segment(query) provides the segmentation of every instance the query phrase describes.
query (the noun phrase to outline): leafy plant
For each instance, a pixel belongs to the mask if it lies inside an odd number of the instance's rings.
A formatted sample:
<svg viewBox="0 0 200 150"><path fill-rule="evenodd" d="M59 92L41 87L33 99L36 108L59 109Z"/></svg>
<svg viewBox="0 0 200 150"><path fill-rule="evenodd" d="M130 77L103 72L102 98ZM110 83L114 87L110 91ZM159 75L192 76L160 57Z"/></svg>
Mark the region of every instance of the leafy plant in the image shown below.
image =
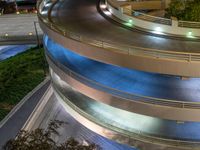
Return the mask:
<svg viewBox="0 0 200 150"><path fill-rule="evenodd" d="M170 18L171 17L175 17L179 19L177 20L193 21L200 22L200 0L172 0L169 6L170 7L166 9L166 17Z"/></svg>
<svg viewBox="0 0 200 150"><path fill-rule="evenodd" d="M46 130L42 129L36 129L33 131L20 131L16 139L12 139L7 142L3 148L5 150L95 150L100 149L100 147L92 143L89 143L86 145L73 138L71 138L67 139L64 143L59 144L57 143L53 140L53 136L55 135L59 136L59 132L56 130L59 128L63 125L66 124L65 122L57 120L52 120L54 121L51 121Z"/></svg>
<svg viewBox="0 0 200 150"><path fill-rule="evenodd" d="M0 63L0 109L0 120L4 118L7 113L29 92L41 82L43 81L46 75L46 72L48 68L47 66L44 66L44 58L44 51L43 49L39 49L35 47L13 57L7 59L1 62Z"/></svg>

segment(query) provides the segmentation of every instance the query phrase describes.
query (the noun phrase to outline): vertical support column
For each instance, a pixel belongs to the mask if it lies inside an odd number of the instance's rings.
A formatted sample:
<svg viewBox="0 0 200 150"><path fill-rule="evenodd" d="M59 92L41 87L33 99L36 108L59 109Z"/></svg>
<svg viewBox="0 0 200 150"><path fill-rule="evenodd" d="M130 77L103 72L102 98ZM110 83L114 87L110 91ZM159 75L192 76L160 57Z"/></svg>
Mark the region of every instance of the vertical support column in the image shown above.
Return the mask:
<svg viewBox="0 0 200 150"><path fill-rule="evenodd" d="M123 6L123 12L128 15L131 16L132 14L132 6L130 5L125 5L127 6Z"/></svg>
<svg viewBox="0 0 200 150"><path fill-rule="evenodd" d="M172 23L172 27L178 27L178 21L176 17L171 17Z"/></svg>
<svg viewBox="0 0 200 150"><path fill-rule="evenodd" d="M124 12L124 8L123 7L119 7L119 11L123 14Z"/></svg>
<svg viewBox="0 0 200 150"><path fill-rule="evenodd" d="M166 8L165 1L166 0L161 0L161 9L165 9Z"/></svg>
<svg viewBox="0 0 200 150"><path fill-rule="evenodd" d="M165 9L168 8L170 3L171 3L171 0L163 0L165 4Z"/></svg>

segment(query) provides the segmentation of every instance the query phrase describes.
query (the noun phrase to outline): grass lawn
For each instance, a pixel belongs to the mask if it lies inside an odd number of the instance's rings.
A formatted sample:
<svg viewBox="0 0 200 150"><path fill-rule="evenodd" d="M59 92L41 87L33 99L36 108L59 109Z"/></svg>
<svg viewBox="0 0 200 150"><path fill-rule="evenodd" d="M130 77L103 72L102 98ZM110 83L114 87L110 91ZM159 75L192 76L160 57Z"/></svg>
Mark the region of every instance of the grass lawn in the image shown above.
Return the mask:
<svg viewBox="0 0 200 150"><path fill-rule="evenodd" d="M44 52L43 48L41 49L36 48L32 48L28 50L13 57L7 59L1 62L0 63L0 120L2 120L17 103L29 92L41 82L43 81L46 75L45 72L47 72L47 66L45 66L44 59Z"/></svg>

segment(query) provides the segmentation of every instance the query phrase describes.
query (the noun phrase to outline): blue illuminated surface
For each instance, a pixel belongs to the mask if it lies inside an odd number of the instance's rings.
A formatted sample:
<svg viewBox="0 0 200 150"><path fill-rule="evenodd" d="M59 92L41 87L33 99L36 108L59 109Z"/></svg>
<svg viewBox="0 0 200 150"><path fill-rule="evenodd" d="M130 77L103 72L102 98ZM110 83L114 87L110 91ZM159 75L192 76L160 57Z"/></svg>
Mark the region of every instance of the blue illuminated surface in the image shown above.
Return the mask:
<svg viewBox="0 0 200 150"><path fill-rule="evenodd" d="M174 89L173 85L176 85L176 88L184 89L183 85L187 86L188 85L198 88L199 79L192 79L184 81L174 77L160 76L162 75L148 73L126 69L126 68L117 67L90 60L86 58L73 53L59 45L55 43L46 37L45 44L48 48L48 50L54 58L58 60L63 64L78 73L106 85L110 85L113 87L124 90L122 86L126 89L130 91L130 86L131 89L140 93L149 94L153 94L150 92L146 92L152 89L147 90L147 88L152 88L149 86L152 85L158 85L156 84L163 86L158 82L166 83L166 90L171 87L174 91L175 94L178 90ZM122 113L113 113L113 110L109 108L107 110L102 112L100 108L104 108L109 107L104 104L93 105L93 107L91 103L91 109L102 114L110 120L113 118L119 124L123 126L129 128L126 126L132 127L137 130L139 130L152 135L171 138L174 139L200 141L200 122L190 122L178 123L175 121L165 120L141 115L139 115L143 117L136 119L132 118L132 122L129 120L120 120ZM133 81L128 81L127 83L123 83L121 80L125 79L127 76L125 73L128 73L128 80L135 80ZM146 87L146 84L142 85L137 82L142 82L150 85ZM185 87L185 92L190 89L187 87ZM113 75L107 79L108 75ZM117 120L115 116L117 114L118 118ZM139 84L140 88L136 87ZM121 77L119 79L116 75ZM115 72L110 74L109 72ZM116 77L118 81L116 79L112 79ZM116 80L118 84L116 86ZM172 85L168 82L172 82ZM132 117L127 117L130 119ZM155 78L158 77L158 80ZM194 83L194 86L191 84ZM153 93L156 94L154 91ZM134 78L131 77L134 76ZM136 122L133 121L136 120Z"/></svg>
<svg viewBox="0 0 200 150"><path fill-rule="evenodd" d="M200 141L200 132L198 132L200 128L200 122L190 122L178 123L175 121L163 119L158 118L139 114L130 112L110 106L94 100L82 94L77 91L70 90L69 85L58 77L55 73L52 77L54 85L56 82L56 87L59 88L59 91L66 91L62 93L72 102L72 103L91 116L93 116L97 122L101 123L107 127L115 127L113 130L116 128L123 130L123 133L138 133L149 136L170 139L196 141Z"/></svg>
<svg viewBox="0 0 200 150"><path fill-rule="evenodd" d="M19 53L23 52L33 46L34 45L9 45L5 46L0 46L0 61L6 59Z"/></svg>
<svg viewBox="0 0 200 150"><path fill-rule="evenodd" d="M97 134L94 132L93 132L82 125L76 121L78 123L75 125L80 127L76 127L79 129L79 133L81 133L81 137L88 140L89 141L95 143L101 147L102 149L103 150L138 150L140 149L133 148L126 145L120 144L116 142L110 140ZM71 120L66 120L69 121Z"/></svg>
<svg viewBox="0 0 200 150"><path fill-rule="evenodd" d="M69 126L67 126L65 130L70 130L73 132L68 132L68 136L71 137L73 137L84 140L89 141L98 145L103 149L101 150L140 150L126 145L117 143L118 142L113 141L101 136L98 134L90 130L81 124L72 117L74 116L70 116L66 111L65 114L61 114L66 117L66 122L67 122Z"/></svg>
<svg viewBox="0 0 200 150"><path fill-rule="evenodd" d="M115 66L95 61L81 56L70 51L55 43L50 39L46 38L46 44L51 55L60 62L75 72L93 81L95 81L105 86L119 90L127 93L158 98L181 101L191 101L200 102L200 79L196 78L191 78L187 80L182 80L178 77L157 74L144 72Z"/></svg>

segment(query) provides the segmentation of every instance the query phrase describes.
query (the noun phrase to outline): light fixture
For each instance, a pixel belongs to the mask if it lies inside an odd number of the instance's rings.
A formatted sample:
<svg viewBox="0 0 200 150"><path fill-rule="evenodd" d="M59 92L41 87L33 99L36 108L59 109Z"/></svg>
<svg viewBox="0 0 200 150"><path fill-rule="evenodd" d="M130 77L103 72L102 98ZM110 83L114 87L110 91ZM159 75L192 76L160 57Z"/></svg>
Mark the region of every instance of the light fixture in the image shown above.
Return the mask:
<svg viewBox="0 0 200 150"><path fill-rule="evenodd" d="M103 3L100 7L103 9L105 9L107 6L104 4Z"/></svg>
<svg viewBox="0 0 200 150"><path fill-rule="evenodd" d="M195 38L192 31L190 31L187 33L187 37L190 38Z"/></svg>
<svg viewBox="0 0 200 150"><path fill-rule="evenodd" d="M164 34L162 28L160 27L155 27L153 32L152 30L152 33L163 35Z"/></svg>
<svg viewBox="0 0 200 150"><path fill-rule="evenodd" d="M133 22L132 19L129 19L128 22L131 23Z"/></svg>
<svg viewBox="0 0 200 150"><path fill-rule="evenodd" d="M188 36L192 36L192 32L190 32L192 31L188 32Z"/></svg>
<svg viewBox="0 0 200 150"><path fill-rule="evenodd" d="M105 14L109 16L111 15L111 12L107 11L104 11Z"/></svg>
<svg viewBox="0 0 200 150"><path fill-rule="evenodd" d="M162 31L161 27L156 27L155 30L157 32L162 32Z"/></svg>

